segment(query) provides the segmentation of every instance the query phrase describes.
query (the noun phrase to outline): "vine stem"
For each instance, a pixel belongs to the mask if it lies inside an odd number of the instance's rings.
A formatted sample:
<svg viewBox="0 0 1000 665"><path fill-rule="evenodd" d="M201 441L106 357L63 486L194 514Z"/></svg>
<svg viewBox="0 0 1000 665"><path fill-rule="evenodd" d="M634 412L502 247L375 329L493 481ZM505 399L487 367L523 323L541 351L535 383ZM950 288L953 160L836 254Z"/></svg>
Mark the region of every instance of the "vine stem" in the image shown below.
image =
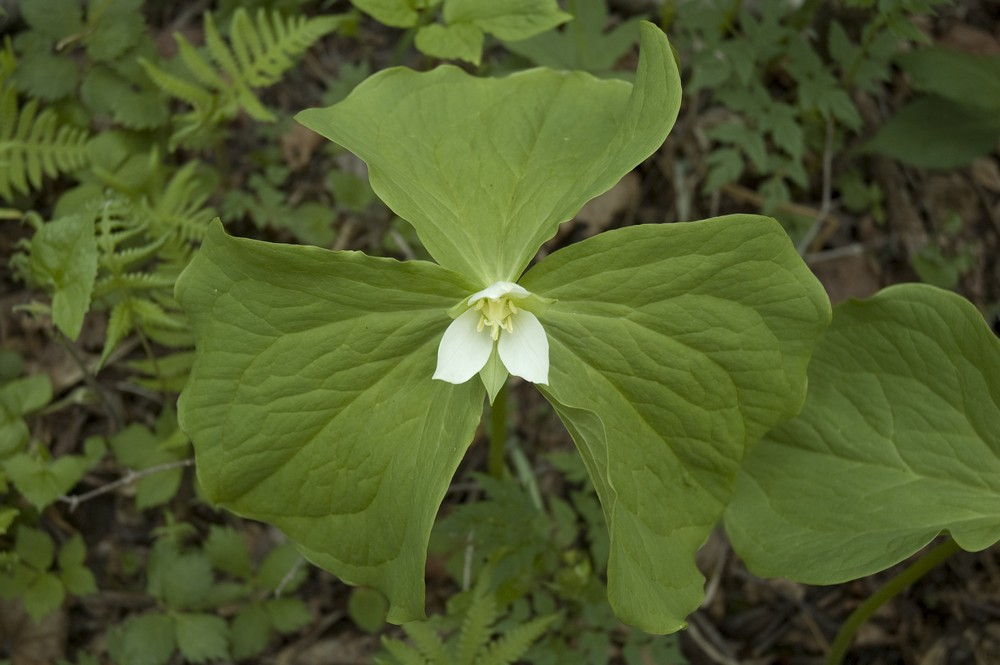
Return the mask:
<svg viewBox="0 0 1000 665"><path fill-rule="evenodd" d="M506 425L506 411L507 385L505 384L496 395L491 410L491 422L489 444L489 452L488 469L490 476L502 481L506 473L504 449L507 436Z"/></svg>
<svg viewBox="0 0 1000 665"><path fill-rule="evenodd" d="M79 504L132 483L144 477L178 468L194 466L194 458L188 458L180 460L163 463L137 471L129 470L125 475L114 481L82 494L57 497L59 501L69 504L69 511L73 513Z"/></svg>
<svg viewBox="0 0 1000 665"><path fill-rule="evenodd" d="M825 665L840 665L860 626L864 624L878 608L907 588L960 549L953 539L949 538L922 556L879 588L852 612L840 628L825 659Z"/></svg>

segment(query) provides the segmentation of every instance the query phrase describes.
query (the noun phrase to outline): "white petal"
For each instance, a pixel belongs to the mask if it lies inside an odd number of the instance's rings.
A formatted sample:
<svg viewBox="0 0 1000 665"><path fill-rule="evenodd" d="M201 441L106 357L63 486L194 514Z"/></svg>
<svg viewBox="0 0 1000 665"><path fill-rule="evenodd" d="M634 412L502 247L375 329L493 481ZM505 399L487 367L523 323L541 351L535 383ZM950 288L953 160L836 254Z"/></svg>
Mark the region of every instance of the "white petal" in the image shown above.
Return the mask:
<svg viewBox="0 0 1000 665"><path fill-rule="evenodd" d="M492 284L486 288L472 295L467 302L471 305L483 298L497 299L509 294L512 294L517 297L526 297L531 294L522 287L515 283L504 281L500 281Z"/></svg>
<svg viewBox="0 0 1000 665"><path fill-rule="evenodd" d="M456 384L462 384L474 376L484 367L492 352L494 342L487 331L477 332L476 328L481 315L479 311L469 309L453 321L446 330L439 345L437 366L433 378Z"/></svg>
<svg viewBox="0 0 1000 665"><path fill-rule="evenodd" d="M502 332L498 344L498 350L501 361L511 374L539 384L547 384L549 367L549 347L545 331L536 317L530 312L521 310L513 319L513 333Z"/></svg>

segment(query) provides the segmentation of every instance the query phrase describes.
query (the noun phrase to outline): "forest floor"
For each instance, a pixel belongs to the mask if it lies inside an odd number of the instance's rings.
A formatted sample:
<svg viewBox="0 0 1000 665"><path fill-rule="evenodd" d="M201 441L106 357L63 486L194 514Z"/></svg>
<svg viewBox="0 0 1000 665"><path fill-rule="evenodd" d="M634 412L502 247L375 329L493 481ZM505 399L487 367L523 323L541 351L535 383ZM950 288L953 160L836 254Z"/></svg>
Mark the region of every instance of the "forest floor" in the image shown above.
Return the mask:
<svg viewBox="0 0 1000 665"><path fill-rule="evenodd" d="M964 252L973 259L961 271L954 289L986 312L995 331L1000 329L1000 160L996 151L966 167L945 171L910 168L880 156L848 157L848 146L829 160L834 175L858 159L884 194L884 221L871 213L850 213L828 199L819 165L811 171L811 188L780 212L820 220L805 258L835 303L869 296L887 285L920 280L912 261L929 243L939 243L946 256ZM698 563L707 579L708 597L679 639L690 663L805 665L819 663L840 623L898 568L842 585L814 587L783 580L762 580L747 571L719 529L700 553ZM976 553L959 552L877 612L859 632L849 663L933 665L1000 665L1000 547ZM6 645L16 664L41 663L83 647L100 651L101 631L127 614L148 609L153 601L141 591L114 590L138 565L127 553L146 549L163 513L139 510L118 496L132 491L127 486L81 504L73 513L58 504L46 510L46 519L69 522L87 538L100 593L77 601L36 627L6 601L0 601L0 634L19 635L17 646ZM16 308L40 297L6 272L0 285L0 342L26 360L29 369L49 374L57 401L88 381L96 381L114 404L84 403L33 419L34 432L57 455L89 434L113 432L124 422L151 422L164 404L161 396L135 387L114 363L92 378L80 368L100 353L105 324L94 316L75 343L61 342L50 326ZM700 182L706 170L703 125L714 110L701 99L687 101L665 145L611 191L591 203L542 249L545 253L608 229L635 224L697 219L732 212L760 212L761 199L750 182L729 185L713 196L701 195ZM348 588L326 572L311 568L300 592L317 619L312 625L278 643L259 662L289 665L341 665L368 663L378 647L378 636L360 631L348 617ZM268 100L293 109L317 104L312 91L355 57L387 61L399 32L366 25L360 41L326 40L304 58L301 77L270 90ZM937 43L970 52L1000 55L1000 4L983 0L948 7L924 27ZM513 385L511 399L520 406L513 429L533 456L572 448L571 440L539 394L528 384ZM384 253L386 235L393 233L389 216L362 220L345 213L339 221L336 247ZM321 176L306 166L321 144L307 132L293 128L280 138L287 166L298 170L292 186L305 195ZM180 493L170 505L177 519L205 525L231 520L195 499L193 470L188 469ZM862 141L880 121L881 109L900 105L900 90L887 86L881 99L858 102L867 127L855 140ZM433 556L428 563L429 609L433 611L453 590ZM281 538L273 529L259 524L240 523L251 548L267 549ZM469 471L486 469L485 432L481 432L455 478L459 484ZM0 255L10 257L29 230L12 222L0 227ZM92 470L76 492L103 486L122 472L110 463ZM281 231L259 230L248 223L231 227L231 232L287 241ZM239 166L252 148L235 134L228 162ZM541 461L536 466L540 486L549 488L551 468ZM115 359L142 355L137 343L128 343ZM940 220L959 219L960 225L944 233ZM450 493L441 512L466 495ZM683 161L687 176L676 177Z"/></svg>

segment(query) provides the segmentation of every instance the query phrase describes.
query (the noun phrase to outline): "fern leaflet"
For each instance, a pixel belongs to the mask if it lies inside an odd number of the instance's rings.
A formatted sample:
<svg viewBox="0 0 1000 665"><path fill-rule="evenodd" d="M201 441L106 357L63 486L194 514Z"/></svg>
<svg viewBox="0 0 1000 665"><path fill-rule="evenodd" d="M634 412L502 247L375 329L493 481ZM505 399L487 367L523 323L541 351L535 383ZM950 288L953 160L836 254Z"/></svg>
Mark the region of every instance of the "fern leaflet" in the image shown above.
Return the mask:
<svg viewBox="0 0 1000 665"><path fill-rule="evenodd" d="M489 643L492 632L491 627L497 616L497 606L495 596L489 589L490 577L488 569L481 574L474 590L472 601L463 620L458 638L455 662L461 665L475 665L477 653Z"/></svg>
<svg viewBox="0 0 1000 665"><path fill-rule="evenodd" d="M153 82L168 94L189 104L195 110L182 116L180 124L172 139L174 145L235 117L241 110L260 122L274 122L278 119L256 96L254 89L273 85L293 66L297 57L323 36L339 27L344 20L342 16L307 18L302 16L286 18L279 13L259 10L255 22L243 7L234 12L229 45L222 36L211 13L205 13L204 30L207 56L179 34L175 34L181 60L191 76L190 80L168 72L150 61L142 60L142 65Z"/></svg>
<svg viewBox="0 0 1000 665"><path fill-rule="evenodd" d="M87 165L86 144L89 135L86 130L60 123L56 114L52 109L39 110L39 100L30 100L19 111L16 92L12 85L4 85L0 91L0 196L9 200L15 191L24 194L41 186L43 175L55 178L58 174L83 168Z"/></svg>
<svg viewBox="0 0 1000 665"><path fill-rule="evenodd" d="M522 657L535 641L539 639L552 624L561 617L558 613L537 618L529 622L514 627L492 643L476 661L476 665L509 665Z"/></svg>

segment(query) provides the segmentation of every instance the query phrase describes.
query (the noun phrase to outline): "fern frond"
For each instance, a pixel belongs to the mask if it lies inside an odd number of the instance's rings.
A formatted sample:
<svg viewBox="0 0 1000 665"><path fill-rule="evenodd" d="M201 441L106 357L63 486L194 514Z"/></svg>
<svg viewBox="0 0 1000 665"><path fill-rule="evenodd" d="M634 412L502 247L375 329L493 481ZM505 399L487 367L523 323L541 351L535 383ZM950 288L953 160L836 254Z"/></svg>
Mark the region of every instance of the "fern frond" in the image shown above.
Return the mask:
<svg viewBox="0 0 1000 665"><path fill-rule="evenodd" d="M145 272L137 272L118 275L109 275L101 278L95 283L92 298L97 299L116 291L122 290L127 291L146 291L156 289L172 289L176 280L174 276L157 275Z"/></svg>
<svg viewBox="0 0 1000 665"><path fill-rule="evenodd" d="M181 33L175 33L174 37L178 46L178 53L186 67L202 85L215 90L223 90L227 87L227 83L214 68L211 63L202 56L195 47L188 42ZM206 26L209 22L209 15L206 15Z"/></svg>
<svg viewBox="0 0 1000 665"><path fill-rule="evenodd" d="M153 341L163 346L174 348L194 348L194 338L188 324L188 329L182 330L168 330L160 328L151 327L145 328L145 334Z"/></svg>
<svg viewBox="0 0 1000 665"><path fill-rule="evenodd" d="M492 632L491 627L497 616L497 607L495 595L490 591L490 576L486 570L482 572L474 590L472 601L463 620L458 639L456 656L455 661L457 665L476 665L476 655L489 643Z"/></svg>
<svg viewBox="0 0 1000 665"><path fill-rule="evenodd" d="M173 315L168 313L158 304L146 298L132 298L131 303L131 309L133 316L147 326L153 326L170 330L185 330L190 324L179 315Z"/></svg>
<svg viewBox="0 0 1000 665"><path fill-rule="evenodd" d="M4 42L3 47L0 51L0 86L4 86L9 78L12 76L16 68L16 56L9 33L4 36Z"/></svg>
<svg viewBox="0 0 1000 665"><path fill-rule="evenodd" d="M157 255L159 251L168 241L168 237L160 236L144 244L118 249L114 252L113 263L120 270L125 270L143 263L152 259Z"/></svg>
<svg viewBox="0 0 1000 665"><path fill-rule="evenodd" d="M203 113L207 113L215 107L215 97L211 91L183 79L162 69L153 63L141 57L139 62L153 83L169 95L186 102ZM186 43L182 36L177 35L178 44Z"/></svg>
<svg viewBox="0 0 1000 665"><path fill-rule="evenodd" d="M145 203L145 211L151 221L155 234L170 238L180 258L190 255L192 243L201 239L204 235L210 222L217 216L214 209L204 207L211 190L206 186L204 174L199 173L199 162L191 162L177 171L170 180L159 197L152 203Z"/></svg>
<svg viewBox="0 0 1000 665"><path fill-rule="evenodd" d="M19 111L14 86L6 85L0 89L0 196L10 199L14 192L26 193L41 186L43 176L55 177L59 174L83 168L88 162L85 145L89 137L87 130L59 123L56 113L50 109L39 111L39 100L30 100Z"/></svg>
<svg viewBox="0 0 1000 665"><path fill-rule="evenodd" d="M535 641L540 638L551 625L561 617L558 613L537 618L529 622L518 625L508 631L501 637L491 644L477 660L475 665L510 665L523 656Z"/></svg>
<svg viewBox="0 0 1000 665"><path fill-rule="evenodd" d="M105 364L112 352L125 337L133 330L134 324L129 300L127 299L115 304L111 311L108 322L103 350L99 362L100 367Z"/></svg>
<svg viewBox="0 0 1000 665"><path fill-rule="evenodd" d="M383 647L387 650L399 665L430 665L427 660L422 657L415 649L400 641L394 639L383 637L382 642Z"/></svg>
<svg viewBox="0 0 1000 665"><path fill-rule="evenodd" d="M342 16L331 16L312 18L301 16L285 18L277 11L269 13L262 9L258 10L255 25L245 10L241 8L234 13L231 30L233 47L240 65L242 78L252 87L266 87L278 82L283 74L294 65L295 59L322 37L338 28L343 22Z"/></svg>
<svg viewBox="0 0 1000 665"><path fill-rule="evenodd" d="M412 622L403 626L404 630L414 643L421 654L431 663L435 665L449 663L450 659L447 654L443 640L429 622Z"/></svg>

